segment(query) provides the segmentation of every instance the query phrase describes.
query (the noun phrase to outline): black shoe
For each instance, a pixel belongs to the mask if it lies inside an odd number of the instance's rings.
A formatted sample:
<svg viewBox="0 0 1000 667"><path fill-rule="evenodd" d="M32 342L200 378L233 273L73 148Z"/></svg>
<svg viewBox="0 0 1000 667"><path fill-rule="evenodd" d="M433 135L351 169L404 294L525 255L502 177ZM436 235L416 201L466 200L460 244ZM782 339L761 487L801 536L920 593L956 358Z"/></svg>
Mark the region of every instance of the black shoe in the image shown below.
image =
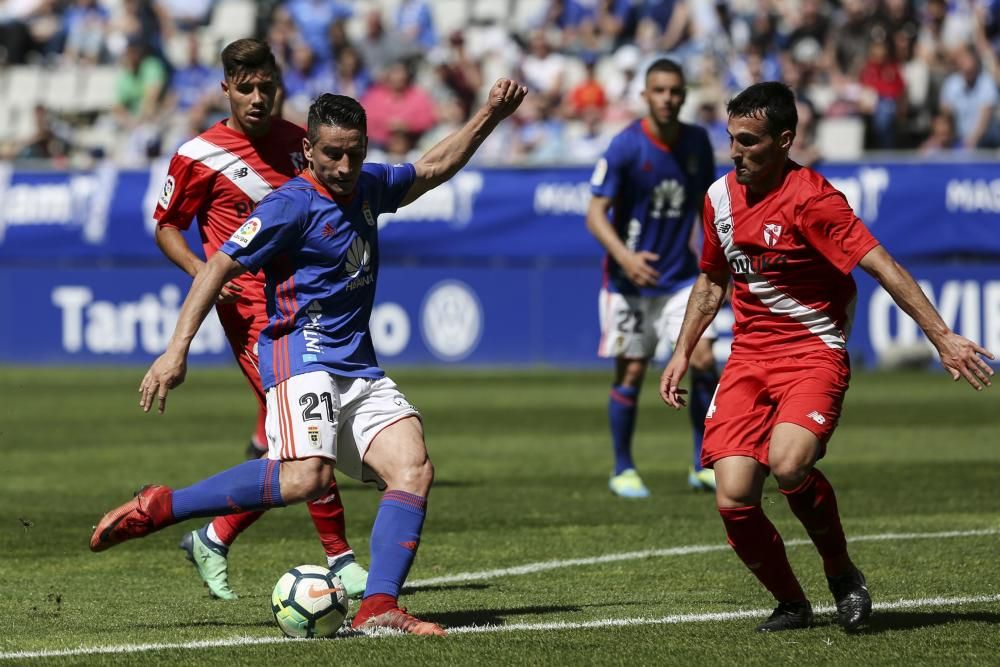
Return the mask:
<svg viewBox="0 0 1000 667"><path fill-rule="evenodd" d="M245 453L245 458L248 460L254 460L260 458L268 453L268 448L259 449L252 438L248 443Z"/></svg>
<svg viewBox="0 0 1000 667"><path fill-rule="evenodd" d="M862 572L855 568L851 572L834 577L827 577L829 588L836 602L837 616L839 624L847 631L854 631L860 629L870 618L872 610L872 600L866 585L866 581Z"/></svg>
<svg viewBox="0 0 1000 667"><path fill-rule="evenodd" d="M777 632L781 631L808 628L812 624L813 616L811 604L807 601L799 602L780 602L769 618L755 628L757 632Z"/></svg>

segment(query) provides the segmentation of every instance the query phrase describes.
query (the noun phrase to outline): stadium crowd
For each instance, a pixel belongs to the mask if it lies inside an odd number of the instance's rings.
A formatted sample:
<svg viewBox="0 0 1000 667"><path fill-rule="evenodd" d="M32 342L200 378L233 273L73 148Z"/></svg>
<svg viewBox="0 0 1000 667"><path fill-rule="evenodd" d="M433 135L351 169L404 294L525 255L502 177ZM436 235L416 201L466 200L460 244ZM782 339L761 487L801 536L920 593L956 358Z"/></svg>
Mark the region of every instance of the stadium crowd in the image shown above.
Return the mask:
<svg viewBox="0 0 1000 667"><path fill-rule="evenodd" d="M475 158L481 164L591 163L604 151L611 136L643 111L639 94L645 65L663 54L684 65L690 88L683 118L706 126L722 161L728 149L724 108L727 100L754 81L786 81L798 95L800 123L793 158L807 165L872 149L918 151L926 156L1000 147L997 55L1000 48L1000 0L472 0L284 0L2 0L0 14L0 159L52 160L59 165L80 165L107 157L133 167L172 153L179 145L225 115L217 54L227 41L253 33L266 39L280 59L284 80L283 116L301 124L312 98L327 91L355 96L367 108L372 159L408 160L462 124L499 76L515 75L533 89L511 123L494 134Z"/></svg>

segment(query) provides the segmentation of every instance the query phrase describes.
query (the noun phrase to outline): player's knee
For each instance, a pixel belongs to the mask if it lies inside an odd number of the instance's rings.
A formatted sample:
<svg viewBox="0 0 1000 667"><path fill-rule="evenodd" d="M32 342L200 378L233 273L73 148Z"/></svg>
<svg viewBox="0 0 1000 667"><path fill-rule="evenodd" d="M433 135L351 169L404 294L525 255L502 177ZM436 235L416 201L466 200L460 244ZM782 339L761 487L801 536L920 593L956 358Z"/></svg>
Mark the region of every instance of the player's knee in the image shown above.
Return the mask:
<svg viewBox="0 0 1000 667"><path fill-rule="evenodd" d="M333 478L333 468L332 461L318 456L305 459L283 462L281 474L281 493L286 503L302 501L310 501L321 497L327 493Z"/></svg>
<svg viewBox="0 0 1000 667"><path fill-rule="evenodd" d="M810 471L812 466L811 462L801 461L792 458L779 461L771 461L771 472L780 488L785 489L792 489L798 487L803 482Z"/></svg>
<svg viewBox="0 0 1000 667"><path fill-rule="evenodd" d="M433 482L434 476L434 467L429 458L425 457L422 461L411 461L401 467L398 474L398 479L400 486L420 495L426 495L429 491Z"/></svg>

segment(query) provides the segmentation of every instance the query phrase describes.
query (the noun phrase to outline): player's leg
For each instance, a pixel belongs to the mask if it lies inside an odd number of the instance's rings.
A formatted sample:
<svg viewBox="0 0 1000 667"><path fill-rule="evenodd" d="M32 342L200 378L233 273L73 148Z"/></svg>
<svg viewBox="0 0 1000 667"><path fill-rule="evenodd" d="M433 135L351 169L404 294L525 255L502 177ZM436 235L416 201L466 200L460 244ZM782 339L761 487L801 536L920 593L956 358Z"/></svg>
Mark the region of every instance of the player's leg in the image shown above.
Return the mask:
<svg viewBox="0 0 1000 667"><path fill-rule="evenodd" d="M839 418L843 398L850 372L840 364L821 364L803 369L799 365L790 373L791 379L785 381L780 373L775 373L774 382L784 385L789 397L782 402L771 439L770 456L772 471L791 509L808 533L822 559L829 586L836 602L839 622L846 630L856 630L866 623L871 613L872 603L864 576L850 558L834 489L823 473L813 466L825 452L825 444L831 436Z"/></svg>
<svg viewBox="0 0 1000 667"><path fill-rule="evenodd" d="M757 627L757 631L768 632L808 627L812 619L811 607L789 563L782 538L761 507L762 487L767 474L766 468L753 458L744 456L731 456L715 461L717 507L725 527L728 543L750 571L774 597L779 604L769 619Z"/></svg>
<svg viewBox="0 0 1000 667"><path fill-rule="evenodd" d="M650 495L648 490L637 473L632 453L633 437L638 409L638 400L649 359L632 359L618 356L615 361L615 375L608 402L608 414L614 458L614 471L609 481L609 489L618 496L626 498L644 498Z"/></svg>
<svg viewBox="0 0 1000 667"><path fill-rule="evenodd" d="M368 571L356 561L354 552L346 538L345 511L335 476L328 490L322 497L307 503L307 507L324 549L328 566L343 582L346 596L353 599L359 599L365 592L368 575Z"/></svg>
<svg viewBox="0 0 1000 667"><path fill-rule="evenodd" d="M691 356L689 370L691 381L691 390L688 413L692 424L692 437L693 443L692 464L689 472L688 483L693 489L715 490L715 475L712 469L703 467L701 461L706 417L710 409L719 379L716 363L712 349L713 339L703 337L696 345Z"/></svg>

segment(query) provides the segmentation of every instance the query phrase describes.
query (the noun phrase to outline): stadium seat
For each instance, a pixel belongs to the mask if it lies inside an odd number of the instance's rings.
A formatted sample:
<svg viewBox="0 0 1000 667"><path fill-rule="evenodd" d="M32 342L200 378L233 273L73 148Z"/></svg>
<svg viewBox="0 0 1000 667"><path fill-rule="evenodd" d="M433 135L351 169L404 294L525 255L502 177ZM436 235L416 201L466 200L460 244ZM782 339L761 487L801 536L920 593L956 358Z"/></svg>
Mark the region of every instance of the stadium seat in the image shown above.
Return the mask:
<svg viewBox="0 0 1000 667"><path fill-rule="evenodd" d="M821 118L817 124L816 137L816 145L823 160L841 161L854 160L861 158L863 152L865 127L862 119L854 117Z"/></svg>
<svg viewBox="0 0 1000 667"><path fill-rule="evenodd" d="M527 31L534 27L542 18L549 4L547 0L515 0L515 6L510 21L511 28L518 31Z"/></svg>
<svg viewBox="0 0 1000 667"><path fill-rule="evenodd" d="M31 108L37 103L42 92L43 69L39 66L31 65L9 67L6 79L6 88L3 92L12 108Z"/></svg>
<svg viewBox="0 0 1000 667"><path fill-rule="evenodd" d="M228 43L237 39L248 37L254 34L257 11L256 4L250 0L222 0L214 5L210 22L205 30L222 43Z"/></svg>
<svg viewBox="0 0 1000 667"><path fill-rule="evenodd" d="M433 22L441 44L446 44L448 35L457 30L461 30L466 25L468 18L469 0L436 0L430 4L433 17Z"/></svg>
<svg viewBox="0 0 1000 667"><path fill-rule="evenodd" d="M72 113L82 110L83 76L83 70L73 65L63 65L45 73L41 88L40 100L48 108L54 111L64 113Z"/></svg>
<svg viewBox="0 0 1000 667"><path fill-rule="evenodd" d="M470 13L470 17L473 21L490 22L495 22L504 25L508 25L512 16L512 0L472 0L473 5Z"/></svg>
<svg viewBox="0 0 1000 667"><path fill-rule="evenodd" d="M98 111L111 109L117 98L116 82L118 74L115 66L93 66L85 70L83 76L83 86L79 109L83 111Z"/></svg>

